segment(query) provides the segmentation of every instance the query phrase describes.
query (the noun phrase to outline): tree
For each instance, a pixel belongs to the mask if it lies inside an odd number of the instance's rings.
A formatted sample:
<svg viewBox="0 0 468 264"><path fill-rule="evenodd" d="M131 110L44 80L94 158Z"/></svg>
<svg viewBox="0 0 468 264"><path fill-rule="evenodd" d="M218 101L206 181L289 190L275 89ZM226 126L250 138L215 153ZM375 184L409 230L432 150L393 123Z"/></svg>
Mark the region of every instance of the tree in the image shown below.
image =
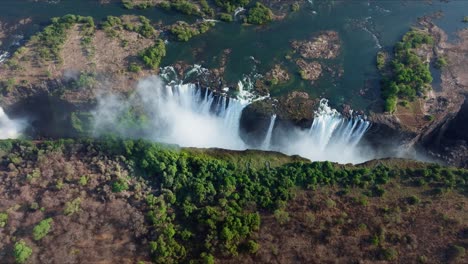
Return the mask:
<svg viewBox="0 0 468 264"><path fill-rule="evenodd" d="M160 39L156 40L156 44L140 52L140 56L143 61L149 68L156 69L158 68L161 62L162 58L166 55L166 51L164 42Z"/></svg>
<svg viewBox="0 0 468 264"><path fill-rule="evenodd" d="M39 240L46 236L49 232L51 228L51 226L53 222L52 218L49 218L42 220L39 224L34 227L33 232L33 236L34 240Z"/></svg>
<svg viewBox="0 0 468 264"><path fill-rule="evenodd" d="M15 243L14 250L14 254L16 262L22 264L20 263L25 263L32 253L32 249L22 240L20 241Z"/></svg>
<svg viewBox="0 0 468 264"><path fill-rule="evenodd" d="M256 24L260 25L265 24L272 21L273 17L273 14L271 10L267 7L262 4L257 2L255 6L249 10L249 13L247 17L247 22L251 24Z"/></svg>

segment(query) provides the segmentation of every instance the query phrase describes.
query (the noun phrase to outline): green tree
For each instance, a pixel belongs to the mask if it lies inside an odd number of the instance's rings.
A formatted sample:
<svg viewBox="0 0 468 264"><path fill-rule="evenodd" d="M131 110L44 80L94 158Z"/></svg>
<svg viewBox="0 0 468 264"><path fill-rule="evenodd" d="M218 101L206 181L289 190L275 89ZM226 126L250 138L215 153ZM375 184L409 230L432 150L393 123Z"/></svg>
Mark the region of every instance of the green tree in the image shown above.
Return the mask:
<svg viewBox="0 0 468 264"><path fill-rule="evenodd" d="M53 222L52 218L48 218L43 220L36 225L33 230L33 236L34 240L39 240L46 236L49 233L52 226Z"/></svg>
<svg viewBox="0 0 468 264"><path fill-rule="evenodd" d="M32 253L32 249L22 240L20 241L15 243L14 249L14 253L15 261L18 263L25 263Z"/></svg>
<svg viewBox="0 0 468 264"><path fill-rule="evenodd" d="M257 2L255 6L249 10L249 12L247 18L247 22L251 24L255 24L260 25L265 24L272 21L273 19L273 14L271 10L267 7L262 4Z"/></svg>
<svg viewBox="0 0 468 264"><path fill-rule="evenodd" d="M164 42L160 39L156 40L156 44L144 50L139 54L141 58L147 67L154 69L157 69L159 66L163 57L166 55L166 50Z"/></svg>

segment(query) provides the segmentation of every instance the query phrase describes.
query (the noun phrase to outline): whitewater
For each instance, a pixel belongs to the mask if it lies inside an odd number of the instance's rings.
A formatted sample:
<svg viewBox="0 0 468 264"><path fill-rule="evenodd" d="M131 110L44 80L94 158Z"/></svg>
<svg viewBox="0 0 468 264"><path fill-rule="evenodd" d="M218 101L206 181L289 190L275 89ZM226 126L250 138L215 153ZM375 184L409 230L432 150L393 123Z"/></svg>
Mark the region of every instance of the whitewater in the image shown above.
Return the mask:
<svg viewBox="0 0 468 264"><path fill-rule="evenodd" d="M20 120L13 120L8 117L4 111L2 107L0 107L0 139L11 139L18 138L21 134L21 133L25 126L24 122Z"/></svg>
<svg viewBox="0 0 468 264"><path fill-rule="evenodd" d="M99 98L97 109L93 112L94 126L94 132L96 136L112 131L126 137L141 137L164 143L178 144L183 147L220 148L237 150L252 149L257 149L280 152L292 155L297 154L315 161L328 160L343 163L357 163L370 159L363 156L359 148L359 143L371 124L359 116L345 117L329 106L327 100L322 99L316 113L310 129L291 128L286 131L275 130L277 119L276 115L272 115L263 139L259 139L260 144L255 146L246 144L241 138L240 127L242 112L254 99L245 96L246 92L241 90L239 99L232 98L212 92L208 89L200 88L194 84L166 84L156 77L150 77L139 82L136 92L129 98L120 98L113 95L103 95ZM123 127L118 125L121 120L122 116L128 115L128 111L136 111L143 114L145 122L143 130L137 133L133 127Z"/></svg>

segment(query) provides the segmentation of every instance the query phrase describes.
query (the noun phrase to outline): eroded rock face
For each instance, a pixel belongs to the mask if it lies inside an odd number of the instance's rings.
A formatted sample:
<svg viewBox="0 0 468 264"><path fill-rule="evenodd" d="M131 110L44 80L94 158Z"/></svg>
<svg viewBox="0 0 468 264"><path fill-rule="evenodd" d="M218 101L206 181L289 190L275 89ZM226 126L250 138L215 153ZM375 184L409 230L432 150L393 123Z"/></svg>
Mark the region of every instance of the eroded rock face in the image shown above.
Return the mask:
<svg viewBox="0 0 468 264"><path fill-rule="evenodd" d="M468 100L466 97L464 103L458 113L449 118L426 137L422 139L422 144L429 150L431 155L446 162L451 165L468 168L468 132Z"/></svg>
<svg viewBox="0 0 468 264"><path fill-rule="evenodd" d="M305 59L331 59L336 58L339 54L341 48L339 36L337 32L333 31L325 31L311 40L301 41L292 41L291 45L295 51L301 55Z"/></svg>
<svg viewBox="0 0 468 264"><path fill-rule="evenodd" d="M306 61L302 59L297 59L296 63L300 70L300 74L302 79L307 80L314 81L318 79L321 76L322 72L322 68L321 64L315 61L311 62L306 62Z"/></svg>

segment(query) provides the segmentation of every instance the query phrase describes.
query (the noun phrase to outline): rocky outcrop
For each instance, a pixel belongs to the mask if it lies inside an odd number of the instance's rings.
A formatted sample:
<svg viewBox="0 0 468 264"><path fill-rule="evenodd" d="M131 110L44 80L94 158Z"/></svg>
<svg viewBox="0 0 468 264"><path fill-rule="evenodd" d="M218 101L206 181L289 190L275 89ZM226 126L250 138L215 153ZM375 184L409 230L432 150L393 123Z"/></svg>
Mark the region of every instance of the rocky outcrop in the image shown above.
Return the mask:
<svg viewBox="0 0 468 264"><path fill-rule="evenodd" d="M315 61L309 63L302 59L297 59L296 63L300 70L299 71L300 74L302 79L307 80L314 81L318 79L321 76L322 72L322 68L321 64Z"/></svg>
<svg viewBox="0 0 468 264"><path fill-rule="evenodd" d="M284 83L290 80L290 76L286 69L284 69L281 65L277 64L276 65L270 71L266 73L265 78L268 82L273 85L281 83Z"/></svg>
<svg viewBox="0 0 468 264"><path fill-rule="evenodd" d="M333 31L326 31L311 39L313 40L299 41L293 41L291 44L292 48L305 59L332 59L337 57L339 53L341 48L339 36L337 32Z"/></svg>

